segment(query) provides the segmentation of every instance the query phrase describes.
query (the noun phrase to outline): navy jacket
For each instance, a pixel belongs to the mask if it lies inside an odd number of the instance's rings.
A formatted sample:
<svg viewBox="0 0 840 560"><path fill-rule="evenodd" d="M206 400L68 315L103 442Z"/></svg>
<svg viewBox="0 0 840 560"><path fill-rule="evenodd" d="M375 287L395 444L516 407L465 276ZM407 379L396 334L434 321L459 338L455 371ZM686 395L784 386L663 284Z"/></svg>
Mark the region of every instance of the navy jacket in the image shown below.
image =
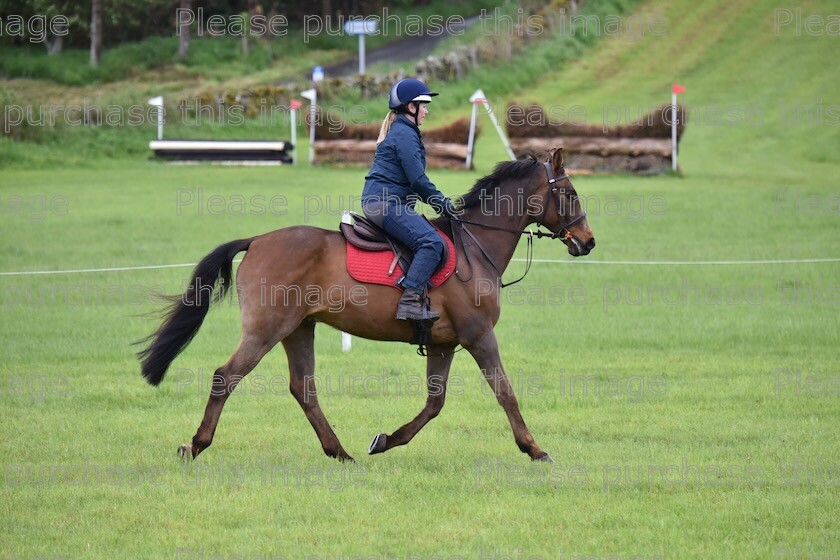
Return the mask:
<svg viewBox="0 0 840 560"><path fill-rule="evenodd" d="M418 127L402 113L392 124L386 137L377 147L372 168L367 176L362 196L362 203L381 201L398 201L412 204L418 200L436 207L444 203L445 197L428 178L425 172L426 163L425 150Z"/></svg>

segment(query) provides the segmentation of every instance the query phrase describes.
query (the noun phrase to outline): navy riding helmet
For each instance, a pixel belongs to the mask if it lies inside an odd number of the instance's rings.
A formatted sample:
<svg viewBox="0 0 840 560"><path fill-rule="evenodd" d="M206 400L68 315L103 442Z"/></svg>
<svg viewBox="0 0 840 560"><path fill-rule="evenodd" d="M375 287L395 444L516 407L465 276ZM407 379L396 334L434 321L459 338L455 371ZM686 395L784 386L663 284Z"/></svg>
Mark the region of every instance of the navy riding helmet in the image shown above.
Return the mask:
<svg viewBox="0 0 840 560"><path fill-rule="evenodd" d="M390 92L389 99L389 109L408 113L407 104L413 101L430 103L432 97L439 93L431 92L424 82L413 78L406 78L395 83Z"/></svg>

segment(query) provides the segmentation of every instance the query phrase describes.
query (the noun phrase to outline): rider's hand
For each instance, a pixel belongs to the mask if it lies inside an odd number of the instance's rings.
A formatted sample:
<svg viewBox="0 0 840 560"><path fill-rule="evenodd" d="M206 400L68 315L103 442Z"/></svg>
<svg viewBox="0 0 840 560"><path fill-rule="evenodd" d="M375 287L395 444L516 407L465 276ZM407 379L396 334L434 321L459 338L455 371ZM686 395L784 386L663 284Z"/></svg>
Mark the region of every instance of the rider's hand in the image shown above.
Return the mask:
<svg viewBox="0 0 840 560"><path fill-rule="evenodd" d="M444 198L441 204L441 208L439 213L444 216L450 217L457 218L457 212L458 212L456 208L449 198Z"/></svg>

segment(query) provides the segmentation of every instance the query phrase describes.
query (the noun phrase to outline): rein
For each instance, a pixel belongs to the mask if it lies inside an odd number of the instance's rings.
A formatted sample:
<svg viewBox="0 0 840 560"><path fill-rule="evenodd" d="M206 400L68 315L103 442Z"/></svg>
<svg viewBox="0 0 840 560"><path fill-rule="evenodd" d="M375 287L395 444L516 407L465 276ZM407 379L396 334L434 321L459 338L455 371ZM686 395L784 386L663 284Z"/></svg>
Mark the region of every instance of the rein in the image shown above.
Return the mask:
<svg viewBox="0 0 840 560"><path fill-rule="evenodd" d="M484 257L491 265L498 275L501 289L515 284L523 280L530 270L533 257L533 237L569 240L577 243L569 229L587 216L583 211L580 216L568 222L556 232L548 232L516 229L466 220L453 216L449 216L450 221L460 226L460 230L452 226L453 240L457 245L456 237L461 237L461 246L470 270L470 277L465 279L461 277L456 269L456 275L460 281L466 282L472 279L472 264L463 238L455 233L461 231L469 236ZM465 224L522 235L528 235L527 242L526 270L520 278L511 282L501 282L503 272L490 256L479 241ZM546 172L551 194L557 208L557 218L562 218L560 194L567 195L566 189L558 189L556 183L569 177L564 168L560 169L562 175L555 178L549 162L543 162ZM545 209L541 218L537 223L540 227L544 224L548 209L548 204L545 204Z"/></svg>
<svg viewBox="0 0 840 560"><path fill-rule="evenodd" d="M457 246L457 238L460 238L460 243L470 271L470 276L467 278L462 278L456 268L455 274L461 282L467 282L472 279L473 266L463 237L455 233L461 231L467 234L479 250L484 257L491 265L496 272L501 281L503 271L499 267L471 231L467 228L465 224L469 224L487 228L515 233L520 235L528 234L527 246L526 267L525 273L517 280L510 282L500 282L500 287L503 288L515 284L523 280L529 271L531 266L533 254L533 237L555 237L555 234L551 234L539 231L535 232L527 230L520 230L505 228L463 220L453 217L449 219L460 226L460 231L453 227L453 241Z"/></svg>

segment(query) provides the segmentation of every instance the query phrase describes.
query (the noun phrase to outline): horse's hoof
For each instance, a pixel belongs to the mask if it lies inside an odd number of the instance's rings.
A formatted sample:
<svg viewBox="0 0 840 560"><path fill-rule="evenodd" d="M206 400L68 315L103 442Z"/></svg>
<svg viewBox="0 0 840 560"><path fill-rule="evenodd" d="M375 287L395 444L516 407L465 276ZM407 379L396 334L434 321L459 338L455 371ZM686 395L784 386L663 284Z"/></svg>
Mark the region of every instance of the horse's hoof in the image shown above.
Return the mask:
<svg viewBox="0 0 840 560"><path fill-rule="evenodd" d="M191 444L182 444L178 449L178 454L180 458L184 461L188 461L193 459L192 448Z"/></svg>
<svg viewBox="0 0 840 560"><path fill-rule="evenodd" d="M386 449L387 436L383 432L375 437L370 446L368 450L369 455L380 453L385 451Z"/></svg>
<svg viewBox="0 0 840 560"><path fill-rule="evenodd" d="M340 455L342 456L338 456L339 461L343 462L344 463L356 464L356 463L355 459L351 456L347 455Z"/></svg>
<svg viewBox="0 0 840 560"><path fill-rule="evenodd" d="M547 453L544 454L532 460L538 462L542 462L553 463L554 461L552 457Z"/></svg>

